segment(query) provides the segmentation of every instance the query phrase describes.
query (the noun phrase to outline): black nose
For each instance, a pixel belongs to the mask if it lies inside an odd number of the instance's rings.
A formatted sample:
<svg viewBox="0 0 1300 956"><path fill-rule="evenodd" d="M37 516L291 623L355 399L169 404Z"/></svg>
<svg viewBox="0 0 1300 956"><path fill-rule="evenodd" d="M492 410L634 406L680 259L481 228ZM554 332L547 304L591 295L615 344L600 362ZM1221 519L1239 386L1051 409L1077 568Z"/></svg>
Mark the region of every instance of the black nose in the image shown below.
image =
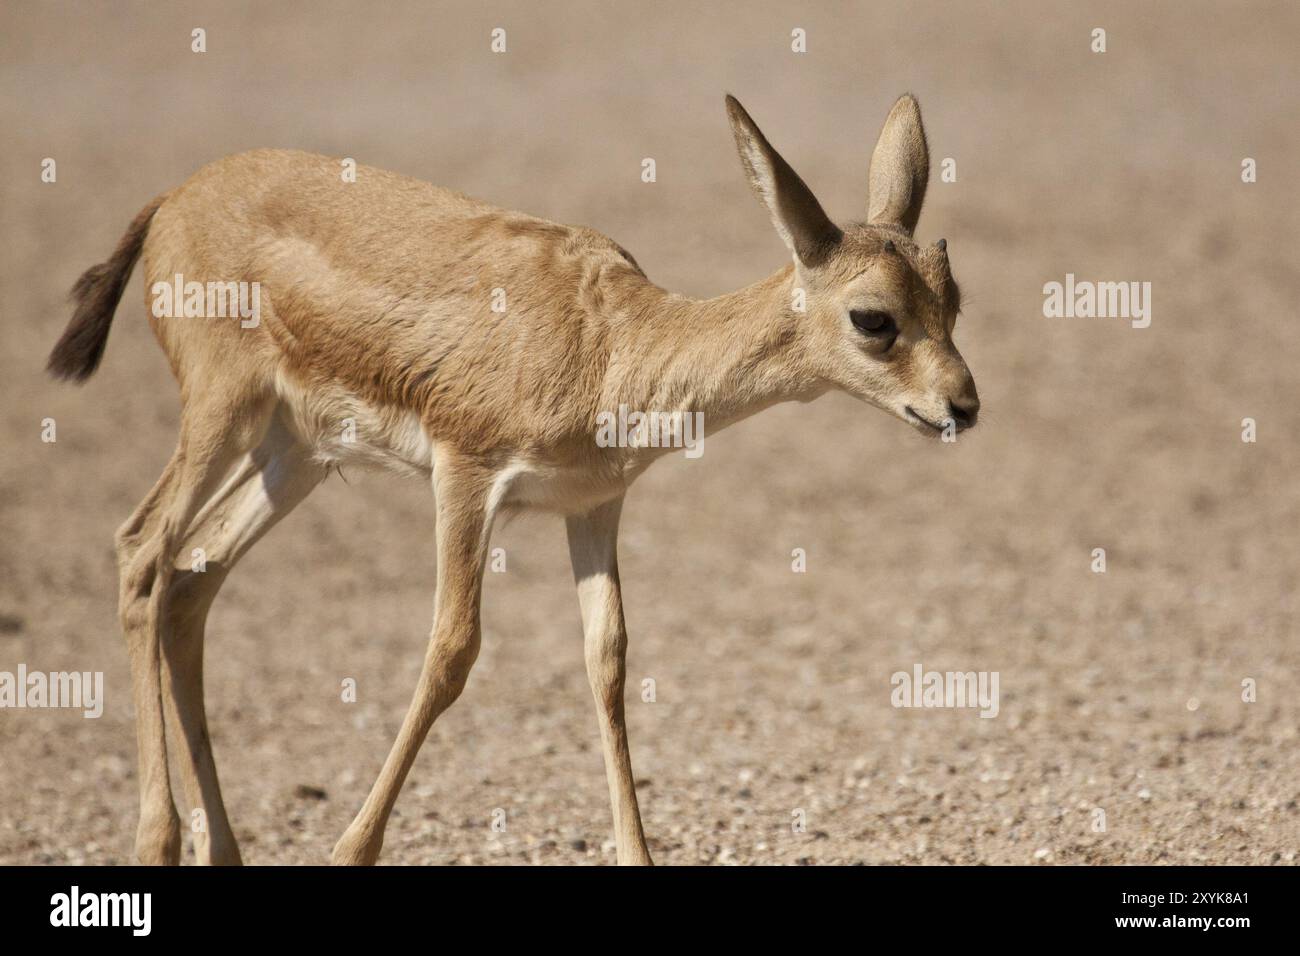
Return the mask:
<svg viewBox="0 0 1300 956"><path fill-rule="evenodd" d="M960 430L973 427L978 416L979 406L977 402L969 405L949 401L949 415Z"/></svg>

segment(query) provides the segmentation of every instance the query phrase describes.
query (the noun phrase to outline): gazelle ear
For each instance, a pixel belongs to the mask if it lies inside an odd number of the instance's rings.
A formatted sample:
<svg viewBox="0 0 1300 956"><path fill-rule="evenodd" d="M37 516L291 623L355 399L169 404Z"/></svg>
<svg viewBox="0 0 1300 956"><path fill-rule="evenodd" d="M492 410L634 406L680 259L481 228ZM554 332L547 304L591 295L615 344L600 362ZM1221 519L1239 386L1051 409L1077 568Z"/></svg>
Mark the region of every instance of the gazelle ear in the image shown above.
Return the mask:
<svg viewBox="0 0 1300 956"><path fill-rule="evenodd" d="M798 261L806 266L815 266L825 259L842 237L841 232L827 216L809 188L771 145L739 102L727 94L726 106L737 148L752 189L767 208L775 228Z"/></svg>
<svg viewBox="0 0 1300 956"><path fill-rule="evenodd" d="M909 233L914 232L922 207L929 175L929 154L918 103L909 93L896 100L886 120L872 155L869 174L868 219L872 224L899 224Z"/></svg>

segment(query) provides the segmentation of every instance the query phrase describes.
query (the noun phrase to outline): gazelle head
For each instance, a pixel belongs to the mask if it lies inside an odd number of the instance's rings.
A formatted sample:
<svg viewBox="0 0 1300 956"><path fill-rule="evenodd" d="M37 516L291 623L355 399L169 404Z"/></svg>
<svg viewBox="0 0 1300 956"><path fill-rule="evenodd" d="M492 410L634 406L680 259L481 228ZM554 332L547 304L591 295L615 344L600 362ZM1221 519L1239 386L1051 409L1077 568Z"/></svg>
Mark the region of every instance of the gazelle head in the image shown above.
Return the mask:
<svg viewBox="0 0 1300 956"><path fill-rule="evenodd" d="M811 190L775 150L737 100L728 95L727 108L738 150L750 182L794 258L796 295L802 289L804 313L796 316L801 358L820 380L888 411L928 434L939 436L947 428L965 429L974 425L980 408L974 381L952 338L960 302L944 239L924 248L912 240L928 181L928 150L917 101L907 94L893 105L874 150L870 165L866 221L839 228L829 219Z"/></svg>

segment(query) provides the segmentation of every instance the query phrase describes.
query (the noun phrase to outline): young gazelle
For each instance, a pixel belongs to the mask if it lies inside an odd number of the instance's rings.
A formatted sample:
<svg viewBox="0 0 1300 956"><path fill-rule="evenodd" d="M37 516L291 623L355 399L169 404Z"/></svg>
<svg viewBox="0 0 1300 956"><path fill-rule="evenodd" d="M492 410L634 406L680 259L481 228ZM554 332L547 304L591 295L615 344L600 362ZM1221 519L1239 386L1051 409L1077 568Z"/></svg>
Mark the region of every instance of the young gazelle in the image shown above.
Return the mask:
<svg viewBox="0 0 1300 956"><path fill-rule="evenodd" d="M839 229L734 98L726 106L745 172L793 257L793 264L743 290L702 302L654 286L624 249L597 233L502 210L406 177L363 167L346 183L336 160L292 151L256 151L219 160L141 211L107 263L90 268L73 288L77 311L48 361L54 375L84 381L99 364L117 300L142 251L149 290L174 283L260 283L260 320L149 317L179 383L183 405L178 447L157 483L118 533L121 620L130 653L138 728L141 810L135 850L143 863L178 863L181 831L169 784L163 701L171 713L186 800L207 818L194 843L199 863L237 864L241 858L224 809L207 729L201 688L206 612L233 565L339 463L382 464L431 478L436 498L437 584L435 620L419 683L400 732L364 805L333 851L334 863L373 864L398 792L432 723L460 694L480 646L480 583L494 518L505 509L536 508L564 514L584 627L586 667L597 706L619 863L650 863L638 809L624 724L625 634L615 539L624 492L663 447L604 447L595 440L597 415L623 406L649 412L700 412L713 431L780 401L806 401L837 387L933 435L974 425L979 404L972 378L951 339L959 302L943 240L922 249L912 238L928 180L928 152L917 103L906 95L892 107L870 161L867 221ZM206 571L191 570L191 549L206 553Z"/></svg>

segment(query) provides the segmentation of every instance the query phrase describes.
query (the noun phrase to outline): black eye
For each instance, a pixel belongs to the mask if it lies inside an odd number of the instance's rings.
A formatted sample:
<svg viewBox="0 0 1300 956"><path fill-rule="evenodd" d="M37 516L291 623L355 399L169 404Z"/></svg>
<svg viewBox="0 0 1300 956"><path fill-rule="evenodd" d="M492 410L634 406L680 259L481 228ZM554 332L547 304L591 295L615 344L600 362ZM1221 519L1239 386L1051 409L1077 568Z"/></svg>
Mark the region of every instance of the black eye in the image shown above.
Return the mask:
<svg viewBox="0 0 1300 956"><path fill-rule="evenodd" d="M886 312L875 310L851 310L850 315L851 322L859 331L869 335L881 337L894 334L896 330L896 325L891 315Z"/></svg>

